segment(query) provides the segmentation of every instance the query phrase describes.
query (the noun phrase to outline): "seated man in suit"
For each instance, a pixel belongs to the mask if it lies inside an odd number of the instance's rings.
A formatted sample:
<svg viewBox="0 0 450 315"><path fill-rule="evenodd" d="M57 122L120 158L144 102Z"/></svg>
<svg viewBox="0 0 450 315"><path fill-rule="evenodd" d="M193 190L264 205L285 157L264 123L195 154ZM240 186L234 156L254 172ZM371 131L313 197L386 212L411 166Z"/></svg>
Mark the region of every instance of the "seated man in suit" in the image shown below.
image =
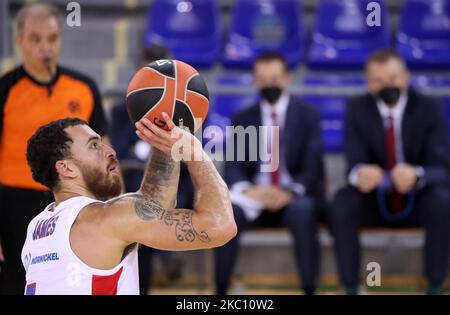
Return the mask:
<svg viewBox="0 0 450 315"><path fill-rule="evenodd" d="M356 294L359 280L360 257L359 232L360 225L369 225L393 227L412 227L422 225L426 231L424 255L425 271L429 283L428 294L440 293L442 284L445 278L448 261L450 229L449 148L447 125L443 108L429 97L424 96L410 87L410 76L403 60L395 51L383 50L374 53L367 61L366 72L369 93L351 100L347 104L344 148L348 166L348 186L338 191L329 215L331 228L334 235L339 273L348 294Z"/></svg>
<svg viewBox="0 0 450 315"><path fill-rule="evenodd" d="M252 227L270 226L271 227L280 226L288 228L292 235L298 271L301 275L303 291L307 294L313 294L316 288L318 269L318 247L316 235L316 223L318 202L322 200L322 179L321 136L319 114L312 108L304 104L288 92L291 76L285 58L278 53L265 53L255 61L254 70L255 83L260 91L261 98L258 103L235 115L232 121L232 127L255 128L258 135L256 139L249 139L243 147L237 145L233 147L235 156L245 152L246 157L243 162L234 157L233 161L225 161L225 178L231 191L234 213L239 232ZM215 251L215 277L217 294L225 294L229 288L230 278L237 254L238 246L238 236L229 243ZM279 137L274 137L272 147L280 149L271 155L279 157L279 167L272 172L263 172L261 155L253 161L250 157L249 151L253 144L263 141L267 141L270 137L261 132L260 126L279 126Z"/></svg>

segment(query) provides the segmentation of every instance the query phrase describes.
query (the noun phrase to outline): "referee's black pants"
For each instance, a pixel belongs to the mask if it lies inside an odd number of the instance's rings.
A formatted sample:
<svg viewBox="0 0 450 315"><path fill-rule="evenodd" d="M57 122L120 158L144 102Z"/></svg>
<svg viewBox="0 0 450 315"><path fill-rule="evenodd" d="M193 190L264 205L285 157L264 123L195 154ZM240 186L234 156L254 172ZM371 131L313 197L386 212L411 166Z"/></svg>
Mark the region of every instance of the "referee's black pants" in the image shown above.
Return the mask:
<svg viewBox="0 0 450 315"><path fill-rule="evenodd" d="M1 271L2 282L0 288L1 294L12 294L23 295L25 284L25 271L21 259L21 253L26 237L27 228L30 221L38 214L44 210L47 205L54 201L52 192L22 189L0 186L0 238L2 245L5 258Z"/></svg>

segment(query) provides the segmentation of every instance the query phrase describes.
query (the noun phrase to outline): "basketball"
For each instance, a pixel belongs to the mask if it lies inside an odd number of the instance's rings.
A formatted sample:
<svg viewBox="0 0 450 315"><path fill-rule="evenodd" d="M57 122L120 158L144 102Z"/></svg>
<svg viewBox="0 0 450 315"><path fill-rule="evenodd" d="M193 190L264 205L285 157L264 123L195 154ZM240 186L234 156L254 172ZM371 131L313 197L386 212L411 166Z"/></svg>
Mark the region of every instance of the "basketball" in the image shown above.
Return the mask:
<svg viewBox="0 0 450 315"><path fill-rule="evenodd" d="M208 112L209 104L209 96L206 84L200 74L192 66L178 60L158 60L149 64L138 70L131 80L128 86L126 100L127 108L130 119L134 123L145 117L158 126L167 130L166 124L162 117L162 112L166 112L178 127L187 127L191 133L198 129L205 119Z"/></svg>

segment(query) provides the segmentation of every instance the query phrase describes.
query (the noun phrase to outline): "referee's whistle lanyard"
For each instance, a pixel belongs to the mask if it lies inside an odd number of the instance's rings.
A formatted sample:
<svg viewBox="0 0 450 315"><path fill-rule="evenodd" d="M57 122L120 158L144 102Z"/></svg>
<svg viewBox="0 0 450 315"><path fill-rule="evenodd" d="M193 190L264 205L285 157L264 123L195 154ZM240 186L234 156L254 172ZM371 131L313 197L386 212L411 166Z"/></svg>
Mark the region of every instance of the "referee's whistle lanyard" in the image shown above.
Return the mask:
<svg viewBox="0 0 450 315"><path fill-rule="evenodd" d="M386 197L385 199L386 191L390 190L384 186L380 186L382 187L377 188L376 195L377 193L377 198L380 214L384 219L388 221L395 222L402 220L410 216L413 209L416 190L414 189L407 194L406 197L407 198L405 207L402 211L395 213L389 210L388 206L386 202Z"/></svg>

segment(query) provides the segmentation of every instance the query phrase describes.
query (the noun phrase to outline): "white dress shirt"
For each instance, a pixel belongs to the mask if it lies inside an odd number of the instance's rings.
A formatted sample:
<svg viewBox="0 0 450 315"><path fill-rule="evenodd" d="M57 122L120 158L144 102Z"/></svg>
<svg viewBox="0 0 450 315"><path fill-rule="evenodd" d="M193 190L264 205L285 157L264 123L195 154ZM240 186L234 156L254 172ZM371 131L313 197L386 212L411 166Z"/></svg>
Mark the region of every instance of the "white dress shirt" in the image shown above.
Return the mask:
<svg viewBox="0 0 450 315"><path fill-rule="evenodd" d="M231 188L231 196L232 202L240 206L249 220L254 220L259 216L264 207L262 203L254 199L248 197L243 194L243 191L249 187L254 185L261 186L271 186L271 173L267 172L258 172L252 180L252 182L248 181L243 181L235 183ZM263 126L269 126L273 125L272 114L275 111L277 122L280 128L280 136L283 133L287 109L289 104L290 96L287 92L283 92L278 101L273 105L269 104L265 99L260 102L261 112L261 122ZM298 195L302 195L306 192L304 186L298 183L294 182L287 169L285 160L283 143L281 143L281 149L279 153L279 166L280 186L285 187L293 191Z"/></svg>

